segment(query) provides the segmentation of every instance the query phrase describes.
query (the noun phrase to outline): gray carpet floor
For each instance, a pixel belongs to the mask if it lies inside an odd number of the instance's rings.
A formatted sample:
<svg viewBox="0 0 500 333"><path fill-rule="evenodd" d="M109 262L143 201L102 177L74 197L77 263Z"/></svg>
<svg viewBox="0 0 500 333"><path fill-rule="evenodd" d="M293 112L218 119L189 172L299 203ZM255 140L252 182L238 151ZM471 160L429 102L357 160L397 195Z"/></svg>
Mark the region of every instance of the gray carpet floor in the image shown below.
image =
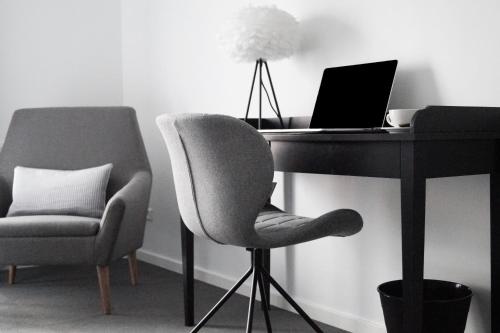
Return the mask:
<svg viewBox="0 0 500 333"><path fill-rule="evenodd" d="M111 295L113 314L106 317L100 313L99 295L95 267L81 266L36 267L18 269L15 285L10 286L2 282L0 286L0 332L174 332L189 332L189 328L183 327L182 279L181 275L139 261L139 285L133 287L129 284L127 262L123 260L111 265ZM203 332L243 332L245 328L248 298L236 294L209 322ZM298 315L274 307L270 313L274 332L308 332L312 331ZM226 291L201 282L195 282L196 304L196 320L200 319L217 301ZM265 332L265 325L259 302L255 309L254 332ZM326 332L346 332L321 324L321 328ZM6 273L1 280L6 281Z"/></svg>

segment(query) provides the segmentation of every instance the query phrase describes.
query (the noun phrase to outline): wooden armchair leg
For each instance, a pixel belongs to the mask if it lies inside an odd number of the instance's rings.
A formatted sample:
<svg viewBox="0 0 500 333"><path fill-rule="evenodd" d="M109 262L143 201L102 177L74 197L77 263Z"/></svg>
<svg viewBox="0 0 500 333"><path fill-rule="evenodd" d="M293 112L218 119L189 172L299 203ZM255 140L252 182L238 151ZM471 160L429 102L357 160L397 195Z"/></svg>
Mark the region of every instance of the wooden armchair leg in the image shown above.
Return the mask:
<svg viewBox="0 0 500 333"><path fill-rule="evenodd" d="M9 265L8 268L8 283L9 285L13 285L15 283L16 271L16 265Z"/></svg>
<svg viewBox="0 0 500 333"><path fill-rule="evenodd" d="M109 275L109 266L97 266L97 272L100 291L101 305L103 313L107 315L111 314L110 290Z"/></svg>
<svg viewBox="0 0 500 333"><path fill-rule="evenodd" d="M138 271L136 254L135 250L128 255L129 273L132 286L136 286L138 282Z"/></svg>

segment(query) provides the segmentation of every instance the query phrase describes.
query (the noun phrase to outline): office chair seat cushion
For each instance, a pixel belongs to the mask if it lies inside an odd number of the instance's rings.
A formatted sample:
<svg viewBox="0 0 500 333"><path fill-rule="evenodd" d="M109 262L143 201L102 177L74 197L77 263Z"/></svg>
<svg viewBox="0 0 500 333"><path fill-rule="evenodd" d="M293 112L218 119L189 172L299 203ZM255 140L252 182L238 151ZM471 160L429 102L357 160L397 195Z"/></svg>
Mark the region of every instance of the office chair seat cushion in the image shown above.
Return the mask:
<svg viewBox="0 0 500 333"><path fill-rule="evenodd" d="M29 216L21 216L0 218L0 238L9 237L70 237L95 236L99 229L100 219L76 216L54 215L31 215Z"/></svg>
<svg viewBox="0 0 500 333"><path fill-rule="evenodd" d="M39 215L74 215L98 218L102 216L105 207L106 191L113 164L107 164L102 166L77 170L59 170L30 168L17 166L14 170L12 193L13 201L6 216Z"/></svg>
<svg viewBox="0 0 500 333"><path fill-rule="evenodd" d="M272 248L279 247L301 243L328 236L336 236L343 237L355 234L361 230L363 225L362 218L356 211L349 209L340 209L332 211L314 219L290 214L283 211L272 205L268 204L261 212L258 216L255 225L256 232L263 242L258 247L265 248Z"/></svg>

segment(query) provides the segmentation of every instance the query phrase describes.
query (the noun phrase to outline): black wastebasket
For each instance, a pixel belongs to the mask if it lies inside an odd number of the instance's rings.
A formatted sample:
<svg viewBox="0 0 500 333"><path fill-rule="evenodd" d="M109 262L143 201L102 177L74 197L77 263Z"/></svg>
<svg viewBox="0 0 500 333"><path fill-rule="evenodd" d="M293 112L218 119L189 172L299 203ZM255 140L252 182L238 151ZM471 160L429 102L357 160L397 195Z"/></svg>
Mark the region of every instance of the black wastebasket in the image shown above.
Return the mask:
<svg viewBox="0 0 500 333"><path fill-rule="evenodd" d="M423 322L424 328L424 333L463 333L465 329L468 313L472 296L472 292L470 288L464 285L448 281L430 280L425 279L424 282L424 306L423 310L424 314ZM402 280L385 282L378 287L382 305L386 327L388 333L402 333L403 313L402 290Z"/></svg>

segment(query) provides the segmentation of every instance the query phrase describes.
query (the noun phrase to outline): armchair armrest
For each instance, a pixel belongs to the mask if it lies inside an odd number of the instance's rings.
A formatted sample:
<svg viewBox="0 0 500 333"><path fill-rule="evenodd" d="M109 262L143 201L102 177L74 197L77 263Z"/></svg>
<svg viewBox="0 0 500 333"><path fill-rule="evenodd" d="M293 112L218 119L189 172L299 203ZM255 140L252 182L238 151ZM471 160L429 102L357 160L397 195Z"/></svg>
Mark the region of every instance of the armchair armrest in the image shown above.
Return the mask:
<svg viewBox="0 0 500 333"><path fill-rule="evenodd" d="M139 171L133 176L129 182L111 197L107 204L102 218L100 224L100 229L97 235L95 245L95 260L98 265L107 265L111 260L119 258L133 251L142 246L144 232L150 193L151 187L151 174L147 171Z"/></svg>
<svg viewBox="0 0 500 333"><path fill-rule="evenodd" d="M6 181L3 177L0 177L0 217L4 217L7 215L9 207L12 202L12 192Z"/></svg>

